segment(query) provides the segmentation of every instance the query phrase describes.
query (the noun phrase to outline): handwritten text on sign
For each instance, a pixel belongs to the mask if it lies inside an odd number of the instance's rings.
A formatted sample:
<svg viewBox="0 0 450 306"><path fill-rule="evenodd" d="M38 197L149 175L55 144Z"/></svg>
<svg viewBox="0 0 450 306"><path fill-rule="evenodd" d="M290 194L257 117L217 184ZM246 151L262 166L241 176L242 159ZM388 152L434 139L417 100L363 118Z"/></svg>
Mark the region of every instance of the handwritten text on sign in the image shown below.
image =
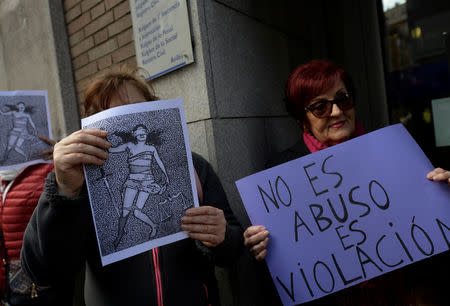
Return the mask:
<svg viewBox="0 0 450 306"><path fill-rule="evenodd" d="M271 236L266 260L283 304L290 305L301 303L324 296L414 262L450 249L450 189L446 184L427 181L426 174L434 168L402 125L394 125L250 176L236 182L252 224L267 226Z"/></svg>

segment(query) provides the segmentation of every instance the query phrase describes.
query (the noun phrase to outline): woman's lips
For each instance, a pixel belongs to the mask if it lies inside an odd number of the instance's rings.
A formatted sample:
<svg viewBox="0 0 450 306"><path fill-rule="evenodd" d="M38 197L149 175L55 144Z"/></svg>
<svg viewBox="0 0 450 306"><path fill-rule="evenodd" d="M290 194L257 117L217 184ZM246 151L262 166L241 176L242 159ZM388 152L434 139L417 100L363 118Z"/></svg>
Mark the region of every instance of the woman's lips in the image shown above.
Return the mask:
<svg viewBox="0 0 450 306"><path fill-rule="evenodd" d="M329 126L333 128L338 128L342 127L345 123L345 121L340 121L335 123L331 125Z"/></svg>

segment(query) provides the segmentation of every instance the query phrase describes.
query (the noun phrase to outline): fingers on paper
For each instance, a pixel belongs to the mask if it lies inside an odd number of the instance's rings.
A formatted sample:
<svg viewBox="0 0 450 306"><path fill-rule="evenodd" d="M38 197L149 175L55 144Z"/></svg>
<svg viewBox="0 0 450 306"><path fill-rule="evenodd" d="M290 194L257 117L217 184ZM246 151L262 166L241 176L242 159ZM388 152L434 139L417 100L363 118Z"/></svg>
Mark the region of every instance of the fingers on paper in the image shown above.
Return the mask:
<svg viewBox="0 0 450 306"><path fill-rule="evenodd" d="M440 181L448 182L446 183L450 184L450 171L445 170L441 168L437 168L427 174L427 177L429 180L441 182Z"/></svg>
<svg viewBox="0 0 450 306"><path fill-rule="evenodd" d="M44 136L38 136L39 138L40 139L46 143L51 146L54 146L56 143L56 141L52 139L48 138Z"/></svg>
<svg viewBox="0 0 450 306"><path fill-rule="evenodd" d="M186 211L186 215L181 219L182 223L182 230L188 231L188 235L192 238L200 241L210 248L218 245L224 241L226 229L226 221L222 210L211 206L203 206L201 207L191 208Z"/></svg>
<svg viewBox="0 0 450 306"><path fill-rule="evenodd" d="M252 252L257 260L261 260L264 259L267 253L267 247L269 243L269 233L264 226L250 226L244 233L244 243L247 248Z"/></svg>
<svg viewBox="0 0 450 306"><path fill-rule="evenodd" d="M82 163L99 165L103 164L104 160L108 158L108 153L104 150L111 146L111 144L103 138L107 136L107 131L91 129L93 130L80 130L68 136L56 144L53 152L55 161L62 161L69 165L73 165Z"/></svg>

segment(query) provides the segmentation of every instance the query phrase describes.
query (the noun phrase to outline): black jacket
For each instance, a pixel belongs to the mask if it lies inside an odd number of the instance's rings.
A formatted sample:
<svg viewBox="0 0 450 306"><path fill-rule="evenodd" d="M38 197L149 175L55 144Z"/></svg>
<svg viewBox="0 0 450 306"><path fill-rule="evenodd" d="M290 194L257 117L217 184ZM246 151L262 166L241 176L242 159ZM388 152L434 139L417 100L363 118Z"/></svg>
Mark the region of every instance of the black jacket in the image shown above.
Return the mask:
<svg viewBox="0 0 450 306"><path fill-rule="evenodd" d="M203 203L223 209L227 224L225 242L214 248L205 247L202 243L189 238L158 248L159 265L155 265L153 251L145 252L127 259L102 267L87 193L85 189L77 198L69 199L58 194L54 173L49 175L42 195L25 233L21 256L23 267L37 284L54 286L59 292L58 305L71 305L74 278L86 262L85 305L157 305L157 291L155 277L155 269L160 269L164 305L218 305L217 283L214 274L214 264L221 265L231 264L239 257L242 246L242 230L230 208L220 181L208 162L198 155L193 153L193 161L203 189Z"/></svg>
<svg viewBox="0 0 450 306"><path fill-rule="evenodd" d="M295 144L295 145L288 149L284 151L277 153L270 158L266 164L266 168L270 168L287 162L298 158L302 157L311 153L304 142L302 138Z"/></svg>

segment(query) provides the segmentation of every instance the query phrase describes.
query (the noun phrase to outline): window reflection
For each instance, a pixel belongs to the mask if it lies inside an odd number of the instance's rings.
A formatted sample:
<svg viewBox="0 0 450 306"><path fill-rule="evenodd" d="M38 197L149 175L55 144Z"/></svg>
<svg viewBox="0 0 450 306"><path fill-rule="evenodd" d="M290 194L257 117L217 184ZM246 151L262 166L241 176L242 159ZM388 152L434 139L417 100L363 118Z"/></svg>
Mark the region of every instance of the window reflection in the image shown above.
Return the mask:
<svg viewBox="0 0 450 306"><path fill-rule="evenodd" d="M450 146L437 147L436 143L431 101L442 98L450 97L449 55L444 38L444 32L450 32L450 0L418 0L398 1L383 0L384 20L384 28L380 31L385 34L384 40L386 76L386 84L391 123L402 122L407 128L434 164L448 169L450 165ZM442 124L435 125L442 129Z"/></svg>

